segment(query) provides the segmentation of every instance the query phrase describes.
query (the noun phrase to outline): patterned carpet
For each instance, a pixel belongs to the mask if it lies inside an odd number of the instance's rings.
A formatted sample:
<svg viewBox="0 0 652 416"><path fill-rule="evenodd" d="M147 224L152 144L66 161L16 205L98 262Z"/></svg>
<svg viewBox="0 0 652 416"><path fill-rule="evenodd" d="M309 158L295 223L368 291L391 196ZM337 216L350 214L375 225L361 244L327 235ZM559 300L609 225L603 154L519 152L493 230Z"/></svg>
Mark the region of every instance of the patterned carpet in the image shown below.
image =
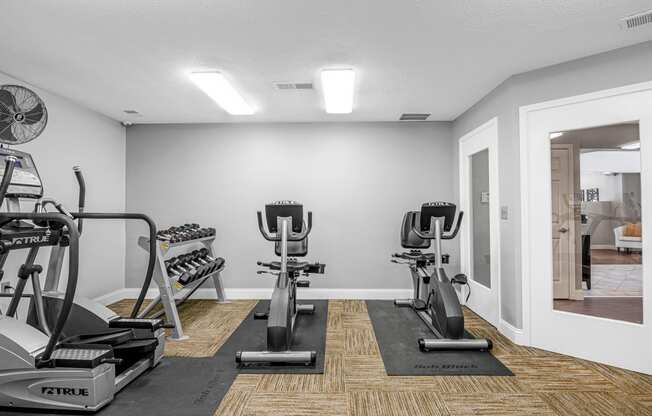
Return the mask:
<svg viewBox="0 0 652 416"><path fill-rule="evenodd" d="M516 377L388 377L385 371L364 301L332 300L329 304L326 365L325 373L320 375L266 375L240 374L216 411L215 416L302 415L328 416L335 415L367 416L404 415L416 416L435 415L543 415L564 416L587 415L652 415L652 377L611 367L513 344L480 318L467 310L467 328L476 335L491 338L494 342L494 353L515 373ZM213 355L255 305L256 301L235 301L223 304L205 300L188 301L179 308L188 340L168 343L165 350L168 355L193 357ZM111 306L120 313L126 313L133 301L122 301Z"/></svg>

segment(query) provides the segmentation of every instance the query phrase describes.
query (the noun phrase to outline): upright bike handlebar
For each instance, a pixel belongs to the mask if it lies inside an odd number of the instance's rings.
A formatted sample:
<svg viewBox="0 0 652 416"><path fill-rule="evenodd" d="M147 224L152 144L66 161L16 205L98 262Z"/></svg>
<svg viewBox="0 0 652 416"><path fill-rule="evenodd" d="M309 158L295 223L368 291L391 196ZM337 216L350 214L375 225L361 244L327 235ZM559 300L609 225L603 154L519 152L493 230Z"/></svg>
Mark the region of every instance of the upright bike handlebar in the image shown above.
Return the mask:
<svg viewBox="0 0 652 416"><path fill-rule="evenodd" d="M310 234L312 226L312 213L310 210L308 213L308 223L306 228L299 233L294 233L290 231L287 237L287 241L302 241ZM277 233L272 234L267 231L263 223L262 212L258 210L257 217L259 229L264 238L268 241L276 242L281 241L281 235Z"/></svg>

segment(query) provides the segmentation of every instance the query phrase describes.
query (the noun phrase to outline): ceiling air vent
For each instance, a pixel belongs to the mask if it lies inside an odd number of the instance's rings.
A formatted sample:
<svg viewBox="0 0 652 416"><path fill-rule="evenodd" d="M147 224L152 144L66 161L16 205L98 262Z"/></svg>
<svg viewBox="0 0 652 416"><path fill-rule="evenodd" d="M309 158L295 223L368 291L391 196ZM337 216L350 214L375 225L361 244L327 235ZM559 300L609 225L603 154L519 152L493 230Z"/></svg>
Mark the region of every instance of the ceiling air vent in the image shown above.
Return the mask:
<svg viewBox="0 0 652 416"><path fill-rule="evenodd" d="M424 121L432 114L428 113L405 113L403 114L402 114L399 120L402 121Z"/></svg>
<svg viewBox="0 0 652 416"><path fill-rule="evenodd" d="M621 19L621 27L625 29L632 29L643 25L652 23L652 10L648 10L648 11L629 16Z"/></svg>
<svg viewBox="0 0 652 416"><path fill-rule="evenodd" d="M280 90L312 90L313 88L313 84L311 83L301 83L279 82L275 82L274 84L277 89Z"/></svg>

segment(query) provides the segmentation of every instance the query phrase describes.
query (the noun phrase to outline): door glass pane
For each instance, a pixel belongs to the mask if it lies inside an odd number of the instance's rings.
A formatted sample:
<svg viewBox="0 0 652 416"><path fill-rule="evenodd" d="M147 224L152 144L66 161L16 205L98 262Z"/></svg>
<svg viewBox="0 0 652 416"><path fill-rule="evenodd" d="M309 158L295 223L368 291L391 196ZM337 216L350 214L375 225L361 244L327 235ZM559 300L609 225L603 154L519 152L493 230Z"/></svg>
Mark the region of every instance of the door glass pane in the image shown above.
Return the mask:
<svg viewBox="0 0 652 416"><path fill-rule="evenodd" d="M473 264L473 270L472 279L488 288L491 288L490 224L489 191L489 150L484 150L471 156L471 205L472 211L471 215L473 250L472 260Z"/></svg>
<svg viewBox="0 0 652 416"><path fill-rule="evenodd" d="M554 309L568 312L638 323L643 321L643 295L641 189L641 170L639 124L630 123L551 133L551 189L553 269L552 277Z"/></svg>

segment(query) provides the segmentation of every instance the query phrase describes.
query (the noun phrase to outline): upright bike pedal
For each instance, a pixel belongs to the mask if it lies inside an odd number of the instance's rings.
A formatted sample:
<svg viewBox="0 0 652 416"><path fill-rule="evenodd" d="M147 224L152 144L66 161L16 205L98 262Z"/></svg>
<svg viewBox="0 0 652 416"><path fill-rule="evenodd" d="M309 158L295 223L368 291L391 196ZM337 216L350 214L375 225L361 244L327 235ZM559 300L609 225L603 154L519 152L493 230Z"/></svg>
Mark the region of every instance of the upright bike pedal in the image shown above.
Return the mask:
<svg viewBox="0 0 652 416"><path fill-rule="evenodd" d="M304 288L308 288L310 285L310 281L306 280L297 280L296 285L297 287Z"/></svg>

